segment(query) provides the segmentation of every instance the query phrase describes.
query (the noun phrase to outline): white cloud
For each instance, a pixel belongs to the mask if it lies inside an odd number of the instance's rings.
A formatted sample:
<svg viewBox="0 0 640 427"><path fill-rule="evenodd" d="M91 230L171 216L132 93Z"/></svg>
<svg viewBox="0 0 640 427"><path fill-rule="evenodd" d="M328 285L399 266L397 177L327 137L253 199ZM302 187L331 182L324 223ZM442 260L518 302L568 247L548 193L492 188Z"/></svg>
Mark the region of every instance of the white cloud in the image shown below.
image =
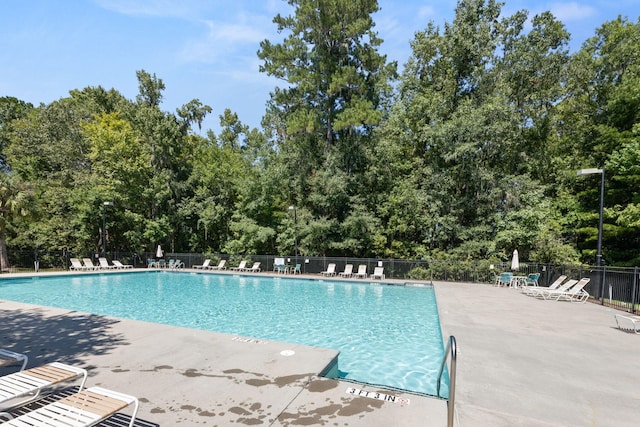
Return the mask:
<svg viewBox="0 0 640 427"><path fill-rule="evenodd" d="M431 20L437 17L437 13L435 9L433 7L429 6L422 6L424 7L420 7L418 11L417 16L421 19Z"/></svg>
<svg viewBox="0 0 640 427"><path fill-rule="evenodd" d="M242 54L246 54L247 50L251 52L257 51L261 41L270 37L271 33L260 25L256 23L261 20L257 18L249 20L240 19L235 22L226 22L207 20L201 22L206 26L207 30L205 34L200 38L187 42L182 51L181 56L184 61L192 62L213 63L222 59L226 60ZM247 22L252 20L252 24Z"/></svg>
<svg viewBox="0 0 640 427"><path fill-rule="evenodd" d="M585 4L581 4L577 2L572 2L568 3L552 3L550 6L550 10L557 19L563 22L578 21L595 16L597 14L597 10L593 7Z"/></svg>
<svg viewBox="0 0 640 427"><path fill-rule="evenodd" d="M187 0L140 0L136 1L124 0L97 0L97 4L101 7L110 11L124 15L135 16L150 16L187 18L195 16L202 10L202 2Z"/></svg>

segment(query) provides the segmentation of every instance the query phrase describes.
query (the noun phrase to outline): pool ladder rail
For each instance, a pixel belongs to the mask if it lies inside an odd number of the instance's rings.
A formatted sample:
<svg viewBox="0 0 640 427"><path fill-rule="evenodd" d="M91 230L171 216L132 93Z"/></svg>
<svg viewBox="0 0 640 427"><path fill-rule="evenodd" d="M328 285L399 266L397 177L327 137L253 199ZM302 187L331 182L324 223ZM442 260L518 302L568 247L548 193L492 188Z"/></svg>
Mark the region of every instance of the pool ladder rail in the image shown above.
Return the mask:
<svg viewBox="0 0 640 427"><path fill-rule="evenodd" d="M450 336L446 346L444 356L439 371L437 387L437 394L440 398L440 389L445 366L448 359L450 358L449 375L449 394L447 400L448 405L447 418L447 427L454 427L455 396L456 369L457 361L457 348L455 336Z"/></svg>

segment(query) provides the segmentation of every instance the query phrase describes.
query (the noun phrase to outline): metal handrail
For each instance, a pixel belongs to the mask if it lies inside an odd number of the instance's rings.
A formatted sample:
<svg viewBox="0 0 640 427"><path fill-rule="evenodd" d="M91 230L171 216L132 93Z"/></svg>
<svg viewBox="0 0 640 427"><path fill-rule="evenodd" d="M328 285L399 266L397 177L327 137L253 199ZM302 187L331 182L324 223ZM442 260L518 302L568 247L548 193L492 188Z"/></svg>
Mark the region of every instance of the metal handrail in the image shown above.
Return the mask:
<svg viewBox="0 0 640 427"><path fill-rule="evenodd" d="M437 386L437 394L440 398L440 389L445 366L448 358L450 357L451 359L449 371L449 395L447 400L448 402L447 427L453 427L454 416L455 396L456 369L457 361L457 351L456 340L454 336L450 336L445 349L445 353L440 368Z"/></svg>

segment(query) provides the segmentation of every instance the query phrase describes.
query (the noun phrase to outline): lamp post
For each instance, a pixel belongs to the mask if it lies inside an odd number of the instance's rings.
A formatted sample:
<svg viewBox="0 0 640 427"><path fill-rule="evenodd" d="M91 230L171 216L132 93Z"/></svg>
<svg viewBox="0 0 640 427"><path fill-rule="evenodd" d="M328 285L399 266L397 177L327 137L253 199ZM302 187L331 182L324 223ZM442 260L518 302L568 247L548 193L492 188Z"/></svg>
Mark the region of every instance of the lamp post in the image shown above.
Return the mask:
<svg viewBox="0 0 640 427"><path fill-rule="evenodd" d="M604 168L600 169L594 168L589 168L587 169L582 169L577 171L577 176L596 174L601 174L601 180L600 193L599 214L598 237L597 243L596 266L599 276L600 298L603 305L604 303L604 273L601 269L602 259L602 245L603 223L604 188L604 176L605 178Z"/></svg>
<svg viewBox="0 0 640 427"><path fill-rule="evenodd" d="M292 206L289 206L288 210L293 211L294 215L294 242L295 252L296 264L297 262L298 253L297 238L297 219L296 208L294 205L290 205Z"/></svg>
<svg viewBox="0 0 640 427"><path fill-rule="evenodd" d="M103 248L102 253L103 257L106 257L106 211L107 207L115 205L114 204L114 203L110 201L105 201L104 203L103 201L102 217L103 221L102 234L102 238Z"/></svg>
<svg viewBox="0 0 640 427"><path fill-rule="evenodd" d="M603 223L603 216L604 194L604 178L605 176L604 169L590 168L588 169L582 169L577 171L577 176L581 176L595 174L600 174L601 176L600 197L599 212L598 238L597 242L596 265L598 267L600 267L602 263L601 261L602 257L602 245Z"/></svg>

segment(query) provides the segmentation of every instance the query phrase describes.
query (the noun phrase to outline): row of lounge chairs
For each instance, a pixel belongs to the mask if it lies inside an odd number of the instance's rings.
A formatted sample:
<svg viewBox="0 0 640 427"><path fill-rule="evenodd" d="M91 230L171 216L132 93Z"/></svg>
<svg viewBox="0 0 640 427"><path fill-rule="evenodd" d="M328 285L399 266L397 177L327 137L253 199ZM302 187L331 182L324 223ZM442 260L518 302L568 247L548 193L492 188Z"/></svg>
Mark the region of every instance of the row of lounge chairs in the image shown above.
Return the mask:
<svg viewBox="0 0 640 427"><path fill-rule="evenodd" d="M334 276L338 275L345 278L363 278L363 279L368 277L367 270L367 265L361 263L358 267L358 271L354 273L352 264L346 264L343 272L336 273L336 264L331 263L327 265L327 270L320 273L324 276ZM384 267L374 267L374 273L369 276L370 279L378 279L385 280Z"/></svg>
<svg viewBox="0 0 640 427"><path fill-rule="evenodd" d="M147 268L167 268L172 269L185 268L185 263L178 259L169 259L167 262L163 259L156 260L154 259L147 259Z"/></svg>
<svg viewBox="0 0 640 427"><path fill-rule="evenodd" d="M136 417L139 403L136 397L100 387L85 388L87 370L59 362L54 362L25 370L27 356L5 350L0 350L0 366L9 366L13 364L22 363L20 371L0 376L0 406L3 411L9 411L36 400L45 392L63 383L82 380L77 392L14 417L10 412L0 412L0 424L4 427L49 427L53 426L84 427L96 425L129 406L133 404L133 413L128 427L133 427Z"/></svg>
<svg viewBox="0 0 640 427"><path fill-rule="evenodd" d="M99 264L95 265L90 258L83 258L82 261L77 258L71 258L70 261L71 263L70 270L79 271L87 271L123 269L133 268L133 265L128 265L123 264L118 260L113 260L111 265L105 257L103 257L98 258Z"/></svg>
<svg viewBox="0 0 640 427"><path fill-rule="evenodd" d="M261 272L261 262L254 262L251 267L247 267L248 261L242 260L237 267L232 267L228 268L233 271L246 272ZM205 259L202 265L195 265L192 267L196 269L209 270L227 270L226 260L221 260L217 266L211 266L211 259Z"/></svg>
<svg viewBox="0 0 640 427"><path fill-rule="evenodd" d="M573 279L567 280L567 276L563 275L557 278L549 287L530 286L526 286L522 288L523 293L527 295L546 300L553 300L557 301L564 300L572 302L585 302L589 299L590 295L584 288L589 282L591 278L583 278L579 280Z"/></svg>

